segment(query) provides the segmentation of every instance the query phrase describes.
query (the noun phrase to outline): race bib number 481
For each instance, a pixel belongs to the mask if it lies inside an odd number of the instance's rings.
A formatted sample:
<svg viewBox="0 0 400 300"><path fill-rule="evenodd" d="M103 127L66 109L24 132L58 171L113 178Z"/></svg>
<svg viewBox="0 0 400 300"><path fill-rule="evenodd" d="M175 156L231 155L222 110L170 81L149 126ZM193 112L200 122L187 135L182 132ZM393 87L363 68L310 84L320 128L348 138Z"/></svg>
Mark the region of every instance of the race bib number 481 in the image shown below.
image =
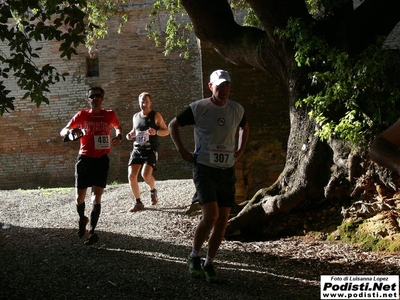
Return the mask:
<svg viewBox="0 0 400 300"><path fill-rule="evenodd" d="M95 135L94 138L95 149L109 149L110 147L110 136L108 135Z"/></svg>

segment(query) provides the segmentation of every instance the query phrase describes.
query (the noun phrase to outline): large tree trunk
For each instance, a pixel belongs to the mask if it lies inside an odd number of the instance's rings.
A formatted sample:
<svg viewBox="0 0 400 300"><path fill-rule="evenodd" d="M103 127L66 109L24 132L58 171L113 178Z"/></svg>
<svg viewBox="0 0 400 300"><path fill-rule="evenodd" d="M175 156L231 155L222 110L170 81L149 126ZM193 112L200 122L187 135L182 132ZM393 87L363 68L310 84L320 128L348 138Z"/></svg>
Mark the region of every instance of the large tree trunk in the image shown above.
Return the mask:
<svg viewBox="0 0 400 300"><path fill-rule="evenodd" d="M306 111L293 108L290 113L291 127L289 139L286 163L283 171L275 183L270 187L259 190L240 212L237 216L230 219L226 235L230 236L239 234L245 236L255 236L263 238L268 238L276 234L276 231L269 233L269 229L274 219L278 219L282 215L300 207L304 210L311 209L316 203L320 203L329 198L333 201L339 201L343 202L349 199L355 175L360 176L363 171L361 168L357 170L359 174L349 174L350 170L354 170L352 166L355 154L344 147L340 141L331 140L323 143L315 134L315 123L308 118ZM278 224L283 222L274 222Z"/></svg>
<svg viewBox="0 0 400 300"><path fill-rule="evenodd" d="M351 198L356 178L361 176L365 171L361 160L367 159L365 155L348 151L341 142L336 140L322 141L315 135L316 124L309 119L306 108L299 109L295 105L296 101L306 95L310 88L307 77L307 70L298 68L294 58L295 51L292 41L279 39L274 33L275 28L284 28L289 18L300 18L305 24L318 23L315 27L319 35L332 45L355 56L371 44L378 35L386 36L400 20L400 0L365 0L358 10L354 11L352 0L345 1L345 5L331 12L330 20L316 20L312 19L303 0L247 0L262 23L263 29L259 29L239 26L234 20L228 1L224 0L181 0L193 23L196 35L201 40L211 44L223 57L235 64L249 66L268 72L276 79L277 83L285 87L288 95L291 126L285 168L273 186L258 191L237 216L233 217L229 222L227 235L238 234L268 236L269 221L286 213L300 208L304 210L324 201L345 201Z"/></svg>

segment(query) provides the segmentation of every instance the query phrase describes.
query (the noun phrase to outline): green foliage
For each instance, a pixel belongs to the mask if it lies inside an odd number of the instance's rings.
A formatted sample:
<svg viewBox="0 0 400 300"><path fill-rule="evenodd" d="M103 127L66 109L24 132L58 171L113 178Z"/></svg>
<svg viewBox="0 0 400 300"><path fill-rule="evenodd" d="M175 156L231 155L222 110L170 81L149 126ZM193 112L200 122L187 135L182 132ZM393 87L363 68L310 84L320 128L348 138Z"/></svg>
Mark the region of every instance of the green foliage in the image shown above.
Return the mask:
<svg viewBox="0 0 400 300"><path fill-rule="evenodd" d="M49 92L49 86L65 78L65 74L60 74L54 66L37 64L42 42L49 40L60 40L60 56L69 58L76 53L75 47L84 42L84 32L85 28L84 15L80 7L87 4L84 0L55 1L42 1L36 0L24 1L9 0L0 4L0 36L2 44L7 46L11 50L7 53L0 52L1 76L6 80L11 76L17 79L18 86L26 92L23 98L30 98L38 107L42 102L50 103L44 93ZM14 97L10 97L4 81L0 81L0 115L14 109ZM9 19L15 20L11 25L7 23Z"/></svg>
<svg viewBox="0 0 400 300"><path fill-rule="evenodd" d="M362 145L367 142L371 134L392 123L398 118L398 107L397 103L400 96L400 85L398 80L400 73L400 53L385 48L381 39L358 56L353 58L331 46L321 37L314 35L312 26L306 27L298 20L291 19L285 30L276 30L276 34L283 38L292 40L296 48L295 60L298 66L309 70L309 77L310 93L304 98L297 101L297 106L308 105L310 118L314 119L319 127L316 133L321 139L325 140L332 136L336 137L352 145Z"/></svg>
<svg viewBox="0 0 400 300"><path fill-rule="evenodd" d="M117 181L113 181L108 184L110 185L120 185L125 183Z"/></svg>
<svg viewBox="0 0 400 300"><path fill-rule="evenodd" d="M0 80L0 115L13 110L15 97L10 96L10 91L6 87L6 80L16 78L18 87L27 92L23 95L38 106L42 103L50 103L46 95L50 90L50 86L65 79L68 73L61 74L55 67L48 64L44 65L39 64L39 54L43 44L47 41L60 41L60 57L69 59L77 53L76 48L81 45L86 45L90 54L94 51L97 40L104 37L107 33L106 21L118 13L121 17L120 24L120 32L122 26L127 20L127 15L120 11L120 7L127 0L31 0L27 1L12 0L0 3L0 38L3 46L8 47L9 51L0 52L0 76L5 80Z"/></svg>
<svg viewBox="0 0 400 300"><path fill-rule="evenodd" d="M190 36L193 30L193 25L188 18L184 18L187 14L183 8L180 0L158 0L153 4L153 9L150 15L152 19L146 25L146 30L148 30L148 37L154 40L157 46L164 45L164 54L168 55L175 51L180 51L180 57L189 58L190 54ZM247 2L243 0L234 0L230 2L232 9L243 10L247 12L242 25L248 26L252 26L261 28L261 23ZM162 30L163 25L160 21L160 17L162 13L168 13L168 19L165 25L165 30Z"/></svg>
<svg viewBox="0 0 400 300"><path fill-rule="evenodd" d="M108 28L107 23L112 17L116 16L120 17L118 32L122 34L122 27L129 19L128 13L124 13L123 6L128 0L88 0L87 5L88 6L82 7L82 11L87 15L87 21L89 25L86 32L86 37L85 42L87 49L88 47L89 54L94 55L97 50L97 41L105 37L108 33Z"/></svg>
<svg viewBox="0 0 400 300"><path fill-rule="evenodd" d="M400 251L400 237L398 234L397 237L392 241L390 241L390 243L388 247L386 249L392 252L396 252Z"/></svg>
<svg viewBox="0 0 400 300"><path fill-rule="evenodd" d="M164 54L167 55L171 54L173 50L180 49L180 55L185 58L189 58L190 52L189 45L190 47L190 35L193 30L193 24L189 21L185 21L186 12L184 11L180 0L158 0L154 3L151 15L151 20L146 24L146 28L149 32L148 37L154 40L157 46L164 44ZM167 11L169 15L165 27L165 31L161 30L162 25L160 22L160 15Z"/></svg>
<svg viewBox="0 0 400 300"><path fill-rule="evenodd" d="M233 10L245 11L246 13L242 25L247 26L262 28L261 22L260 21L256 15L254 11L249 5L247 1L241 0L234 0L231 2L231 6Z"/></svg>
<svg viewBox="0 0 400 300"><path fill-rule="evenodd" d="M343 5L344 4L349 3L349 0L310 0L306 0L306 4L309 12L315 19L322 19L327 17L337 8ZM353 1L350 0L352 3Z"/></svg>
<svg viewBox="0 0 400 300"><path fill-rule="evenodd" d="M376 251L376 244L378 243L379 239L372 236L364 236L361 238L360 236L359 241L360 248L367 251Z"/></svg>
<svg viewBox="0 0 400 300"><path fill-rule="evenodd" d="M375 250L375 246L380 239L361 233L361 229L363 225L362 221L358 220L356 221L348 221L341 224L338 228L336 232L328 236L328 240L335 240L339 237L340 241L348 243L354 243L359 244L362 249L367 250Z"/></svg>
<svg viewBox="0 0 400 300"><path fill-rule="evenodd" d="M394 252L400 250L400 235L398 234L392 236L388 236L383 238L374 234L367 229L367 222L357 219L359 220L348 221L344 222L339 226L335 232L328 236L327 240L333 241L338 239L343 242L350 243L354 243L359 245L361 249L369 251L387 251Z"/></svg>
<svg viewBox="0 0 400 300"><path fill-rule="evenodd" d="M389 249L392 243L392 241L390 239L386 238L380 240L376 243L375 248L378 251L385 251ZM394 250L397 251L399 250Z"/></svg>

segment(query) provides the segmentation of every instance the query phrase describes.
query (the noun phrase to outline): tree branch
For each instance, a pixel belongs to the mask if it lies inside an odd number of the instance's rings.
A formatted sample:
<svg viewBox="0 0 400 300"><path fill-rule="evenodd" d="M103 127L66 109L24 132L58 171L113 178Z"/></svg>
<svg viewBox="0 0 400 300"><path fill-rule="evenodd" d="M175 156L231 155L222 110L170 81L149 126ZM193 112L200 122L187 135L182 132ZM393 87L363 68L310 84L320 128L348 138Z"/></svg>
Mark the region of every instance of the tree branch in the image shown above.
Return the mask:
<svg viewBox="0 0 400 300"><path fill-rule="evenodd" d="M284 63L285 58L283 55L288 51L283 51L282 44L277 42L273 36L272 30L275 27L272 23L268 28L272 29L269 32L257 28L241 26L235 22L232 11L229 4L226 0L183 0L182 3L190 18L194 26L194 30L197 37L204 42L210 43L219 54L236 65L249 66L268 72L278 80L286 81L288 71L285 68L287 62ZM279 1L275 0L274 3L280 8ZM276 16L273 20L277 20Z"/></svg>

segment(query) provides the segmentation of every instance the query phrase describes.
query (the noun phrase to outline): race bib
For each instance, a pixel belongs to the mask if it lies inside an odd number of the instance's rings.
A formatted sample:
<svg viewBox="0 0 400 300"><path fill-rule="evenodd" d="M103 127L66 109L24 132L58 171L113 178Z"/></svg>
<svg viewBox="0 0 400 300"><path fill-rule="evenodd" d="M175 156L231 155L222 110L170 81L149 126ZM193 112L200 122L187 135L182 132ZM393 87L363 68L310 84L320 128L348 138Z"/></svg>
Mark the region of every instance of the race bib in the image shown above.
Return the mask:
<svg viewBox="0 0 400 300"><path fill-rule="evenodd" d="M209 154L210 152L209 160L210 158L210 164L220 167L229 167L233 166L235 157L235 155L234 151L232 147L228 147L224 145L210 145L210 149Z"/></svg>
<svg viewBox="0 0 400 300"><path fill-rule="evenodd" d="M149 140L149 133L146 131L138 131L136 135L135 142L142 146L146 144Z"/></svg>
<svg viewBox="0 0 400 300"><path fill-rule="evenodd" d="M94 135L94 141L95 149L110 149L110 135Z"/></svg>

